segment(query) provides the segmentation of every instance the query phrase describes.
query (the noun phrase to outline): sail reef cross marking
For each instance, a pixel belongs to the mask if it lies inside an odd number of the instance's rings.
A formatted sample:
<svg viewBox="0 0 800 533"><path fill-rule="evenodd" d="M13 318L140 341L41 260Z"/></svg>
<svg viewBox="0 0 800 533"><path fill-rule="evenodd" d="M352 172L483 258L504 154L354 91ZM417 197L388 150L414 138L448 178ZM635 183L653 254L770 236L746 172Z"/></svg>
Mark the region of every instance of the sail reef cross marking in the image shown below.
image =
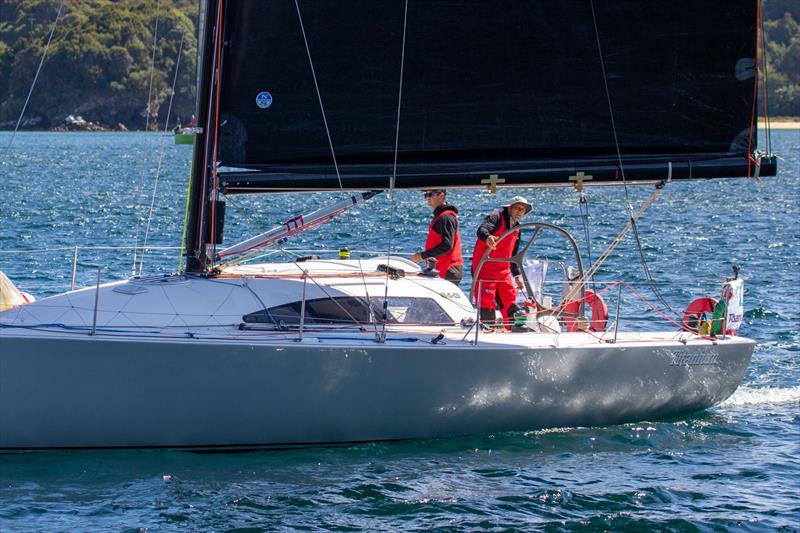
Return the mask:
<svg viewBox="0 0 800 533"><path fill-rule="evenodd" d="M582 192L583 188L583 181L591 181L594 177L591 175L586 175L583 171L579 171L573 176L569 176L569 181L575 181L575 190L578 192Z"/></svg>
<svg viewBox="0 0 800 533"><path fill-rule="evenodd" d="M499 178L497 174L491 174L488 179L482 179L480 184L486 184L489 194L496 194L496 188L497 184L505 183L505 179Z"/></svg>

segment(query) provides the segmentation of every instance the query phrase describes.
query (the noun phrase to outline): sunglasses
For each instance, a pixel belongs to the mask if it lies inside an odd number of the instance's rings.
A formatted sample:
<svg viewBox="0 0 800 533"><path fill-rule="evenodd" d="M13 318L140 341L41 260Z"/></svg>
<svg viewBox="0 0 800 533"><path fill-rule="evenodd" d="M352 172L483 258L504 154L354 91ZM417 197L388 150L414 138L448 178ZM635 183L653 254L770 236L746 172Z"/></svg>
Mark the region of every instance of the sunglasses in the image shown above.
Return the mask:
<svg viewBox="0 0 800 533"><path fill-rule="evenodd" d="M443 194L440 192L430 192L430 191L424 193L424 198L428 198L436 195Z"/></svg>

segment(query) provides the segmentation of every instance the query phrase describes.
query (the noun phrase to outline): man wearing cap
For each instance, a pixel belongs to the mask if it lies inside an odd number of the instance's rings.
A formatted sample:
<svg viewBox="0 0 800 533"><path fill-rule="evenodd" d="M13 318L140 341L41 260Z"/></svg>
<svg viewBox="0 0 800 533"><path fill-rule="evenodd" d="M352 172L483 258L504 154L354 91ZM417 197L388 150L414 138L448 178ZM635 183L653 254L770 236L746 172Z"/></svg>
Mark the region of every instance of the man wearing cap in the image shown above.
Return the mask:
<svg viewBox="0 0 800 533"><path fill-rule="evenodd" d="M495 310L499 300L501 313L505 322L509 317L509 308L516 300L516 290L524 287L518 267L515 263L505 262L485 262L477 273L478 264L487 250L491 250L487 257L507 259L517 254L519 243L519 231L513 232L500 241L500 237L507 231L519 225L519 220L534 208L523 196L514 196L502 209L487 216L478 229L472 262L472 271L476 291L480 290L478 297L481 322L493 322L495 318Z"/></svg>
<svg viewBox="0 0 800 533"><path fill-rule="evenodd" d="M439 276L458 285L463 277L463 262L460 235L458 229L458 211L456 207L446 202L446 191L439 189L424 190L424 196L428 206L433 210L433 219L430 225L424 251L414 254L410 260L416 263L432 258L436 259L436 267L439 272Z"/></svg>

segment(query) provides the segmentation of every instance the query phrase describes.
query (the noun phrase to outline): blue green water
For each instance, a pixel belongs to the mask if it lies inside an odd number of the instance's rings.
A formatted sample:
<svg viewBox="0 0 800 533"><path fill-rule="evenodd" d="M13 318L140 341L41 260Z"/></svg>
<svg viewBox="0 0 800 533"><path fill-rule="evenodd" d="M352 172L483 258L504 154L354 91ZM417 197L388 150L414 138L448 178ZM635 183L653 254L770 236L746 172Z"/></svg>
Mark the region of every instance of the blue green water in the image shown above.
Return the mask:
<svg viewBox="0 0 800 533"><path fill-rule="evenodd" d="M740 333L759 342L741 388L723 405L686 418L598 428L579 428L301 450L211 454L159 450L47 452L0 455L0 531L80 531L447 530L787 530L800 530L800 282L800 130L773 132L774 149L783 157L778 178L670 183L639 223L640 235L648 265L669 307L679 311L695 296L718 294L720 281L738 263L746 282L746 322ZM9 133L0 135L0 269L25 290L41 298L70 288L73 246L80 246L76 285L94 284L100 266L103 281L125 278L131 272L133 243L143 244L149 204L154 199L148 246L179 246L191 147L171 145L172 139L138 133L22 133L8 149ZM418 192L399 191L392 201L382 196L318 230L289 242L295 248L338 248L416 251L424 240L430 214ZM526 195L537 207L530 219L564 225L585 245L577 196L572 190L500 190L498 194L453 190L448 198L459 207L466 254L470 253L475 229L485 214L516 193ZM225 243L231 243L342 196L328 193L229 198ZM592 251L596 257L626 221L625 194L619 187L588 190ZM601 270L599 279L624 279L657 304L643 276L638 251L630 235ZM144 273L169 272L178 267L178 249L148 251L144 258ZM622 317L633 328L640 319L657 320L642 303L627 295L630 311ZM630 188L635 207L651 193L651 185ZM161 167L154 195L156 169Z"/></svg>

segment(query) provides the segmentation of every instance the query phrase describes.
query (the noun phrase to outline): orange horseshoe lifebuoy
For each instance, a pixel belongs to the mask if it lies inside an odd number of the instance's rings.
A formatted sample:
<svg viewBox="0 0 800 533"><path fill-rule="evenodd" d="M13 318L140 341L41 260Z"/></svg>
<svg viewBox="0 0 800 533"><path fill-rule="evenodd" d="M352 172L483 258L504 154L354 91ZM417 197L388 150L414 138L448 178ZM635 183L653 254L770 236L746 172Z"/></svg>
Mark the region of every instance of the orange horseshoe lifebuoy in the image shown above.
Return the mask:
<svg viewBox="0 0 800 533"><path fill-rule="evenodd" d="M704 314L710 317L713 313L714 309L718 302L715 298L709 297L700 297L691 302L684 312L682 321L685 326L691 330L697 332Z"/></svg>
<svg viewBox="0 0 800 533"><path fill-rule="evenodd" d="M586 290L584 300L591 311L591 319L589 323L589 330L595 332L604 332L606 327L608 318L608 309L601 295L590 290ZM568 332L580 331L580 326L579 322L576 318L580 308L581 300L572 300L564 305L562 318Z"/></svg>

